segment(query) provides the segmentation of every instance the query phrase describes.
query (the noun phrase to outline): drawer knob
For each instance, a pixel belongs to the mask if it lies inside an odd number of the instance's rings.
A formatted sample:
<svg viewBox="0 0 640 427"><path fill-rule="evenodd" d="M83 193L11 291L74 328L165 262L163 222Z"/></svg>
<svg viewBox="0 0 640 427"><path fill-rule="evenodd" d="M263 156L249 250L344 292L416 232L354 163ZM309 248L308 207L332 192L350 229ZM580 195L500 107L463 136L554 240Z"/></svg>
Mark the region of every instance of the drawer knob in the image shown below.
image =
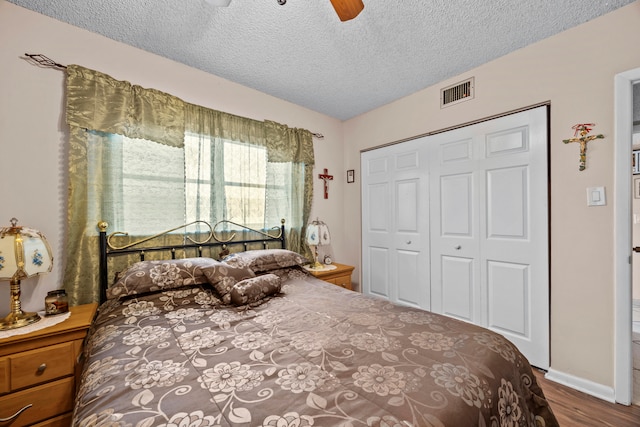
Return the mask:
<svg viewBox="0 0 640 427"><path fill-rule="evenodd" d="M19 410L13 415L7 418L0 418L0 422L9 422L15 420L21 413L30 408L34 405L32 404L28 404Z"/></svg>
<svg viewBox="0 0 640 427"><path fill-rule="evenodd" d="M47 367L46 363L42 363L37 369L37 374L39 375L43 373L46 369Z"/></svg>

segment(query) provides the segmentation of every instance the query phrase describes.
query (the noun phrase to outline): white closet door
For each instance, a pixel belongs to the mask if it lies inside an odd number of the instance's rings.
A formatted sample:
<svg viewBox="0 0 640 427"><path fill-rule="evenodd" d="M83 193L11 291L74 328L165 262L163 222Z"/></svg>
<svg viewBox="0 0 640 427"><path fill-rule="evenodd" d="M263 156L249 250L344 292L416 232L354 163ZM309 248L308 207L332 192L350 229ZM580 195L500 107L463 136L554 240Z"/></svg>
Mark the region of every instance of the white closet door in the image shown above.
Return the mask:
<svg viewBox="0 0 640 427"><path fill-rule="evenodd" d="M482 294L480 278L480 246L479 242L480 216L478 212L478 196L479 178L476 172L475 151L479 141L465 128L433 136L429 141L435 153L431 161L430 172L433 180L431 186L431 233L433 233L431 244L432 253L431 260L432 296L432 311L478 324L482 324Z"/></svg>
<svg viewBox="0 0 640 427"><path fill-rule="evenodd" d="M549 368L549 292L547 132L547 107L541 107L513 115L367 152L362 154L362 185L363 293L385 297L392 301L426 309L481 325L502 334L516 344L534 366Z"/></svg>
<svg viewBox="0 0 640 427"><path fill-rule="evenodd" d="M481 325L500 333L516 344L533 365L543 368L549 367L549 299L547 137L546 106L432 136L428 143L438 152L431 155L430 171L431 187L431 254L432 310Z"/></svg>
<svg viewBox="0 0 640 427"><path fill-rule="evenodd" d="M362 277L363 293L385 297L394 302L429 310L430 286L429 263L429 223L428 190L426 146L417 140L403 144L383 148L362 154L362 192L363 214L362 222L363 242L363 268Z"/></svg>

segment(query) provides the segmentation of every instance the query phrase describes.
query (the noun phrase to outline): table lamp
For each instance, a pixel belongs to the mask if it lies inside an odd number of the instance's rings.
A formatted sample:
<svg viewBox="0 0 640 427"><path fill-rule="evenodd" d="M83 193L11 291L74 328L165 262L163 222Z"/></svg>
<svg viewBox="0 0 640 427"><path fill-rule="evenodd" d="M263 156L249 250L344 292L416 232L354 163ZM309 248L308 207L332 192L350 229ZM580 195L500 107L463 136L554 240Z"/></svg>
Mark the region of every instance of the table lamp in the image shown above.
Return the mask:
<svg viewBox="0 0 640 427"><path fill-rule="evenodd" d="M328 227L325 223L317 219L308 224L306 231L306 242L312 250L314 254L314 263L308 268L315 269L320 269L325 267L318 260L318 246L326 245L330 245L330 235Z"/></svg>
<svg viewBox="0 0 640 427"><path fill-rule="evenodd" d="M39 321L41 317L36 313L22 312L20 298L20 280L51 271L53 264L52 252L46 238L39 231L17 225L17 218L11 218L11 227L0 227L0 281L10 281L10 312L4 319L0 320L0 330L20 328Z"/></svg>

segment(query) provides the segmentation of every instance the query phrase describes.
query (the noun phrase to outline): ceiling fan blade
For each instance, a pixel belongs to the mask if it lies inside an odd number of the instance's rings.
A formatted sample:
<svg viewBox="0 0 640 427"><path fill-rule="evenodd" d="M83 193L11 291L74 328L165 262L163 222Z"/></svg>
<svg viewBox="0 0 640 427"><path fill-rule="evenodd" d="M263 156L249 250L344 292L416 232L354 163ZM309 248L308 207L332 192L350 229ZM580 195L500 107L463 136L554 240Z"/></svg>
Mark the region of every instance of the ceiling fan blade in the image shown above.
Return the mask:
<svg viewBox="0 0 640 427"><path fill-rule="evenodd" d="M362 0L330 0L335 10L341 21L345 21L350 20L354 18L363 10L364 6Z"/></svg>

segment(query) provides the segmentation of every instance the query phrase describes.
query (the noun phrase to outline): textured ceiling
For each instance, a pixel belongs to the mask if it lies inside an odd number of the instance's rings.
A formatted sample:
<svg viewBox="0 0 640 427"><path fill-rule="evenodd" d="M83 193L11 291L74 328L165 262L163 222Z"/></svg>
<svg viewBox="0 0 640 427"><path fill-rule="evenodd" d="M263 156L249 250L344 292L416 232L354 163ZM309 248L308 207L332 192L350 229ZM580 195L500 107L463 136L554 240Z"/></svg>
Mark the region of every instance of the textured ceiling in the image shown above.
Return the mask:
<svg viewBox="0 0 640 427"><path fill-rule="evenodd" d="M329 0L289 0L282 6L275 0L233 0L228 8L215 8L200 0L7 0L17 5L244 85L339 119L346 120L468 70L496 58L633 2L629 0L365 0L365 8L355 20L340 22Z"/></svg>

